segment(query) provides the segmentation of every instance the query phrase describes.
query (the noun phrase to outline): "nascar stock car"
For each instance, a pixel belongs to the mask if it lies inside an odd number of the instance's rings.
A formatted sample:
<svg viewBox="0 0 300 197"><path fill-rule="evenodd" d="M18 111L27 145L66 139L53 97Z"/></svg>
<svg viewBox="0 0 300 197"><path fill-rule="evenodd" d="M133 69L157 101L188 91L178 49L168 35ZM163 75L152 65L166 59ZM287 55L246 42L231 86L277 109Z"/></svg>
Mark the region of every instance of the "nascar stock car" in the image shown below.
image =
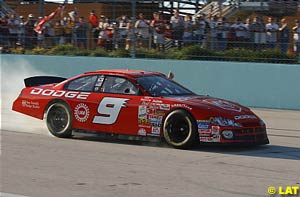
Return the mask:
<svg viewBox="0 0 300 197"><path fill-rule="evenodd" d="M25 87L13 104L12 110L40 119L45 119L49 131L55 136L64 138L72 136L72 131L90 131L104 133L117 136L127 136L138 139L147 138L164 139L169 144L177 148L190 148L197 143L236 144L269 144L265 123L248 108L226 100L196 94L167 77L163 73L137 70L100 70L92 72L87 72L68 79L50 76L37 76L24 79Z"/></svg>

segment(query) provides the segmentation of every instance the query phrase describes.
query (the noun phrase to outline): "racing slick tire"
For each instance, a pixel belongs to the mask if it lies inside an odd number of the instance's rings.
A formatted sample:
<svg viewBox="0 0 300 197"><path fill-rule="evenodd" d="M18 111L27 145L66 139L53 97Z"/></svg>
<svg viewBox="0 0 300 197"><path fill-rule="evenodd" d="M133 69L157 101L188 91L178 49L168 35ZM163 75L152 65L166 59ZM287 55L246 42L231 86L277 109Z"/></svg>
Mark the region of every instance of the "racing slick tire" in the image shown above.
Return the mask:
<svg viewBox="0 0 300 197"><path fill-rule="evenodd" d="M71 111L68 105L62 102L56 102L52 104L51 104L47 111L46 116L46 122L48 129L52 135L62 138L67 138L72 136L72 118Z"/></svg>
<svg viewBox="0 0 300 197"><path fill-rule="evenodd" d="M163 133L164 137L167 142L167 143L176 148L183 149L188 149L192 147L197 144L198 144L199 140L198 136L197 127L194 119L187 111L180 109L170 112L166 117L163 126Z"/></svg>

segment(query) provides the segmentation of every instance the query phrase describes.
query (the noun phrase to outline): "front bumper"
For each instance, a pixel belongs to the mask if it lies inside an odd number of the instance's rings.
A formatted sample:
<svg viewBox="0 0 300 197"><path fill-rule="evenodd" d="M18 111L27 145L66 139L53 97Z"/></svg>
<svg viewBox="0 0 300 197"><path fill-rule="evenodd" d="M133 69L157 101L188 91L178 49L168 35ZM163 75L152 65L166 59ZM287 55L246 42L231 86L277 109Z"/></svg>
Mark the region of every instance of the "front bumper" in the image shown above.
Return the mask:
<svg viewBox="0 0 300 197"><path fill-rule="evenodd" d="M218 135L214 135L212 131L211 135L207 132L205 137L203 134L199 132L199 138L201 143L205 143L205 144L209 143L220 144L243 145L258 145L269 144L269 141L265 127L245 127L241 128L225 127L224 128L218 127L219 128ZM221 133L224 131L230 131L234 132L232 138L228 139L224 138L226 137Z"/></svg>
<svg viewBox="0 0 300 197"><path fill-rule="evenodd" d="M234 134L234 135L232 139L225 139L222 134L222 130L221 133L221 138L220 142L225 143L249 143L256 144L269 144L268 136L267 135L266 128L264 127L257 127L253 128L249 128L233 129L232 130Z"/></svg>

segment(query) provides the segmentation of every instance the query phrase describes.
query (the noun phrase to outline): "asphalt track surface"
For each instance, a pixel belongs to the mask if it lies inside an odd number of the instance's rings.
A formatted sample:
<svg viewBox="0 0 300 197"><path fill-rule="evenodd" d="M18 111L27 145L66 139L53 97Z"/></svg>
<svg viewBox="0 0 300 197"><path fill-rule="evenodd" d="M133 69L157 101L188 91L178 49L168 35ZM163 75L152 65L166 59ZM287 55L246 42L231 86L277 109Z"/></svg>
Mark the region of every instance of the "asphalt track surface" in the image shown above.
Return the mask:
<svg viewBox="0 0 300 197"><path fill-rule="evenodd" d="M44 128L44 123L37 120L24 120L18 123L13 118L2 115L1 146L1 183L0 196L11 197L20 197L29 196L33 197L74 196L131 196L162 196L166 197L183 196L268 196L268 186L300 186L300 111L293 111L258 109L253 110L264 119L267 124L269 137L271 144L266 146L248 147L198 147L193 150L178 150L167 146L163 143L141 143L129 141L113 140L106 140L95 137L78 137L71 139L61 139L50 136ZM13 130L11 128L21 128Z"/></svg>

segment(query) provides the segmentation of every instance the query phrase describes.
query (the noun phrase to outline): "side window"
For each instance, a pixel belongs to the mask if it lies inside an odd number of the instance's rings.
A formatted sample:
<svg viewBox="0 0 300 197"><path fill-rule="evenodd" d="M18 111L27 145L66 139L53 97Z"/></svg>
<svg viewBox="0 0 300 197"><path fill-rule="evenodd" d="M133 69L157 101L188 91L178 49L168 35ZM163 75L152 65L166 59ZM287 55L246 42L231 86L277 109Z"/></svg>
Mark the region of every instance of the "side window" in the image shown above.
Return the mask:
<svg viewBox="0 0 300 197"><path fill-rule="evenodd" d="M67 90L83 91L87 91L89 92L93 91L93 89L97 79L97 76L95 75L91 76L87 76L75 79L73 81L69 82L65 88Z"/></svg>
<svg viewBox="0 0 300 197"><path fill-rule="evenodd" d="M106 76L101 89L101 92L108 93L126 94L133 95L137 95L139 92L138 88L128 80L122 77L108 76Z"/></svg>

